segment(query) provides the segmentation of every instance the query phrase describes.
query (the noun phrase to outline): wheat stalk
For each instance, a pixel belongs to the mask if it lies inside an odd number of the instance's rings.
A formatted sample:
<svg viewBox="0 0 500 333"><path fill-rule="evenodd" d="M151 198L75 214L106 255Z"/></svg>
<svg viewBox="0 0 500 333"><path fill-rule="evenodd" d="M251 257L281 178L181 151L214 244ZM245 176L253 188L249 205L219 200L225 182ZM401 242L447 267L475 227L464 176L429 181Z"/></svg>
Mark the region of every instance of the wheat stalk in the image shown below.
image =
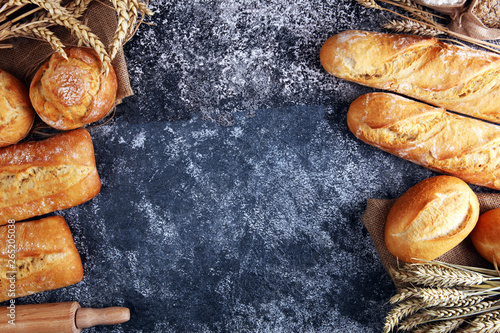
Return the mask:
<svg viewBox="0 0 500 333"><path fill-rule="evenodd" d="M500 328L500 286L498 272L494 270L450 264L437 261L423 261L413 264L406 264L400 267L391 269L390 272L395 281L396 285L401 285L396 295L392 296L388 302L396 306L387 314L384 326L384 333L388 333L395 330L422 332L452 332L458 330L465 332L490 332Z"/></svg>
<svg viewBox="0 0 500 333"><path fill-rule="evenodd" d="M441 322L425 324L415 329L413 333L449 333L454 331L458 329L466 320L459 318L450 320L442 321Z"/></svg>
<svg viewBox="0 0 500 333"><path fill-rule="evenodd" d="M384 10L384 8L377 4L375 0L356 0L359 4L367 8L382 10Z"/></svg>
<svg viewBox="0 0 500 333"><path fill-rule="evenodd" d="M425 23L407 20L401 21L392 20L382 26L388 30L392 30L399 33L411 33L423 36L436 36L442 34L442 32Z"/></svg>
<svg viewBox="0 0 500 333"><path fill-rule="evenodd" d="M52 49L59 53L66 59L68 59L65 51L64 50L64 45L56 35L51 31L47 28L42 26L38 26L31 27L28 25L23 25L18 28L14 27L13 30L16 36L34 36L42 39L46 41L51 45Z"/></svg>
<svg viewBox="0 0 500 333"><path fill-rule="evenodd" d="M394 328L398 326L401 320L414 314L420 310L423 307L420 301L416 300L409 300L399 304L390 311L386 317L383 332L386 333L391 332Z"/></svg>
<svg viewBox="0 0 500 333"><path fill-rule="evenodd" d="M495 53L500 53L500 46L496 44L458 33L450 30L445 26L438 23L434 20L434 17L439 18L443 18L432 13L416 7L404 0L403 1L395 0L379 0L377 1L399 7L407 11L412 17L410 17L379 5L375 0L355 0L360 4L366 7L389 12L406 20L427 25L431 28L440 32L440 34L445 34L455 38L480 47ZM414 33L421 34L418 30L411 32Z"/></svg>
<svg viewBox="0 0 500 333"><path fill-rule="evenodd" d="M80 18L94 0L75 0L67 2L64 7L59 0L9 0L0 2L0 43L14 37L23 37L34 38L45 41L57 52L65 58L64 46L60 40L50 28L57 25L67 28L77 37L78 46L84 45L94 49L103 63L103 70L107 70L111 62L125 42L133 36L142 22L138 16L153 15L147 4L139 0L110 0L112 5L116 12L118 25L110 44L106 46L102 42ZM36 5L37 7L19 15L14 14L28 5ZM12 44L0 44L0 48L12 47Z"/></svg>

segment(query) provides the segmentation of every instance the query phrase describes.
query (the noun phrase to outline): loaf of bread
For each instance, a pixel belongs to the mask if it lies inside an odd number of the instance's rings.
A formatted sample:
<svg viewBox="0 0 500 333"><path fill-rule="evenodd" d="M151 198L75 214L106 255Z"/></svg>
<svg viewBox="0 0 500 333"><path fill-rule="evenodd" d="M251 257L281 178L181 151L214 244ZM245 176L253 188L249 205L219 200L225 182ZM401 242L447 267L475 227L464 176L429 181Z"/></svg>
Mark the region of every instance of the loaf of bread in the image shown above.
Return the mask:
<svg viewBox="0 0 500 333"><path fill-rule="evenodd" d="M500 127L486 122L454 114L438 108L390 93L370 93L361 96L352 102L347 113L347 123L349 128L355 136L366 143L407 160L441 173L456 176L469 183L500 190Z"/></svg>
<svg viewBox="0 0 500 333"><path fill-rule="evenodd" d="M496 208L481 214L477 223L470 235L473 244L481 256L492 263L500 266L500 208Z"/></svg>
<svg viewBox="0 0 500 333"><path fill-rule="evenodd" d="M90 135L86 129L79 129L62 133L41 141L24 142L6 147L0 149L0 225L5 224L11 219L18 221L60 210L75 206L93 198L99 193L101 184L95 163L95 159L92 141Z"/></svg>
<svg viewBox="0 0 500 333"><path fill-rule="evenodd" d="M479 203L476 195L465 182L455 177L447 176L436 176L427 179L413 186L398 199L391 208L387 217L385 229L385 242L389 251L400 260L407 262L414 262L419 260L433 260L455 247L468 236L476 224L479 216Z"/></svg>
<svg viewBox="0 0 500 333"><path fill-rule="evenodd" d="M69 60L64 59L59 53L54 53L48 61L36 73L31 83L30 90L30 99L35 110L43 121L56 129L67 130L78 128L101 119L107 115L114 105L116 99L117 85L117 78L111 65L107 73L102 71L102 63L94 50L86 48L71 48L66 51Z"/></svg>
<svg viewBox="0 0 500 333"><path fill-rule="evenodd" d="M0 69L0 147L4 147L16 143L26 137L32 127L35 117L35 113L31 104L26 86L18 79L9 73Z"/></svg>
<svg viewBox="0 0 500 333"><path fill-rule="evenodd" d="M81 281L83 276L83 269L80 257L69 228L62 216L53 216L38 220L5 225L0 227L0 301L24 296L39 292L65 287Z"/></svg>
<svg viewBox="0 0 500 333"><path fill-rule="evenodd" d="M500 55L444 43L434 38L429 38L412 35L389 34L359 31L345 31L329 38L322 47L320 53L320 60L326 71L337 77L371 87L399 93L449 110L494 122L500 122L500 103Z"/></svg>

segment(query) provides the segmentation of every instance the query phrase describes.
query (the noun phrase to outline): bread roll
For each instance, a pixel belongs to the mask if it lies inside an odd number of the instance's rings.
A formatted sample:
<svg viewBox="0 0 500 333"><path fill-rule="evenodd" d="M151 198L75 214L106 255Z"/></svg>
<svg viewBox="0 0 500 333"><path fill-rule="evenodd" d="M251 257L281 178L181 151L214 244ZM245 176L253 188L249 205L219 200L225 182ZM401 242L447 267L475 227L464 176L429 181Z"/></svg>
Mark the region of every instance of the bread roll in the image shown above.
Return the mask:
<svg viewBox="0 0 500 333"><path fill-rule="evenodd" d="M5 225L0 227L0 301L20 297L39 292L65 287L81 281L83 276L83 269L80 257L72 237L69 227L61 216L53 216L38 220ZM15 280L15 288L11 285ZM13 253L17 254L15 259Z"/></svg>
<svg viewBox="0 0 500 333"><path fill-rule="evenodd" d="M102 71L102 63L94 50L85 48L73 48L66 50L69 60L64 59L59 53L54 53L48 61L36 73L31 83L30 92L30 98L36 112L45 123L57 129L64 130L74 129L101 119L108 114L114 105L116 99L117 85L117 79L113 69L110 65L108 74Z"/></svg>
<svg viewBox="0 0 500 333"><path fill-rule="evenodd" d="M22 82L12 75L7 72L0 69L0 147L4 147L16 143L26 137L32 126L35 118L35 114L30 101L27 88Z"/></svg>
<svg viewBox="0 0 500 333"><path fill-rule="evenodd" d="M481 256L490 262L495 264L500 265L500 208L496 208L488 211L480 215L477 224L471 233L471 239L475 247Z"/></svg>
<svg viewBox="0 0 500 333"><path fill-rule="evenodd" d="M385 229L385 242L389 251L400 260L407 262L414 262L418 259L432 260L452 249L467 237L476 224L479 214L479 205L477 197L467 184L458 178L449 176L436 176L427 179L412 187L395 202L388 214Z"/></svg>
<svg viewBox="0 0 500 333"><path fill-rule="evenodd" d="M55 135L43 141L21 143L0 149L0 225L5 224L11 219L18 221L78 205L94 197L99 193L101 184L96 167L93 146L89 132L83 128Z"/></svg>
<svg viewBox="0 0 500 333"><path fill-rule="evenodd" d="M362 31L344 31L328 39L321 48L320 59L326 71L337 77L371 87L393 91L443 108L494 122L500 122L500 59L500 55L444 43L435 38L429 38L411 35L387 34Z"/></svg>
<svg viewBox="0 0 500 333"><path fill-rule="evenodd" d="M443 109L434 107L393 94L387 93L369 93L359 97L350 105L347 115L347 123L349 128L356 137L363 141L380 149L438 172L458 177L469 183L500 190L500 126L447 112Z"/></svg>

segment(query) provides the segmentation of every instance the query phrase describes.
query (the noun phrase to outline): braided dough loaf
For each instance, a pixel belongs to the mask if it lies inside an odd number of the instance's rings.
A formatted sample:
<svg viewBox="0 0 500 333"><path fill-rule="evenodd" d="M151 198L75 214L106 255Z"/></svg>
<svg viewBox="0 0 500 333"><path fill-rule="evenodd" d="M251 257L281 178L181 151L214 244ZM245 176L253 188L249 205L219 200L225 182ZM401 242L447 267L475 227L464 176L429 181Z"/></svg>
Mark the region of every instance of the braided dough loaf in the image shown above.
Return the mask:
<svg viewBox="0 0 500 333"><path fill-rule="evenodd" d="M39 68L30 85L30 98L35 111L46 124L60 130L68 130L78 128L101 119L109 113L115 103L117 90L117 79L113 67L109 66L109 73L102 72L102 64L97 54L94 50L86 48L70 48L66 50L68 60L64 59L58 52L54 53L48 61Z"/></svg>
<svg viewBox="0 0 500 333"><path fill-rule="evenodd" d="M500 56L495 54L440 42L435 38L428 38L411 35L389 34L361 31L344 31L328 39L322 47L320 54L321 63L327 71L337 77L371 87L392 91L421 100L430 104L479 118L500 123Z"/></svg>
<svg viewBox="0 0 500 333"><path fill-rule="evenodd" d="M479 120L450 113L441 108L438 108L390 93L370 93L359 97L351 104L347 116L347 123L349 128L356 137L365 142L380 149L438 172L455 176L469 183L500 190L500 126Z"/></svg>

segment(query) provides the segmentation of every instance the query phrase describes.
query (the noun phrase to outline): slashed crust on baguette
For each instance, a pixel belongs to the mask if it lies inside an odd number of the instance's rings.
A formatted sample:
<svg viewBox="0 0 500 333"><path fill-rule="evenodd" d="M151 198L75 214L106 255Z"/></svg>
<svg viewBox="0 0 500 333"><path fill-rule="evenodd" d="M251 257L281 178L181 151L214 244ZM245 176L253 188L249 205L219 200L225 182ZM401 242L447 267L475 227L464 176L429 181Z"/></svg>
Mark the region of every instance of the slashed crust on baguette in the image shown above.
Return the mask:
<svg viewBox="0 0 500 333"><path fill-rule="evenodd" d="M495 122L500 122L500 105L498 101L500 97L500 55L444 43L434 38L397 34L390 34L362 31L345 31L327 39L320 52L320 59L325 70L337 77L371 87L392 91L456 112Z"/></svg>
<svg viewBox="0 0 500 333"><path fill-rule="evenodd" d="M396 95L387 93L372 93L361 96L352 103L348 111L347 120L349 128L360 140L385 151L423 166L445 174L453 175L470 183L500 190L500 128L496 125L447 112L443 109L431 106Z"/></svg>

